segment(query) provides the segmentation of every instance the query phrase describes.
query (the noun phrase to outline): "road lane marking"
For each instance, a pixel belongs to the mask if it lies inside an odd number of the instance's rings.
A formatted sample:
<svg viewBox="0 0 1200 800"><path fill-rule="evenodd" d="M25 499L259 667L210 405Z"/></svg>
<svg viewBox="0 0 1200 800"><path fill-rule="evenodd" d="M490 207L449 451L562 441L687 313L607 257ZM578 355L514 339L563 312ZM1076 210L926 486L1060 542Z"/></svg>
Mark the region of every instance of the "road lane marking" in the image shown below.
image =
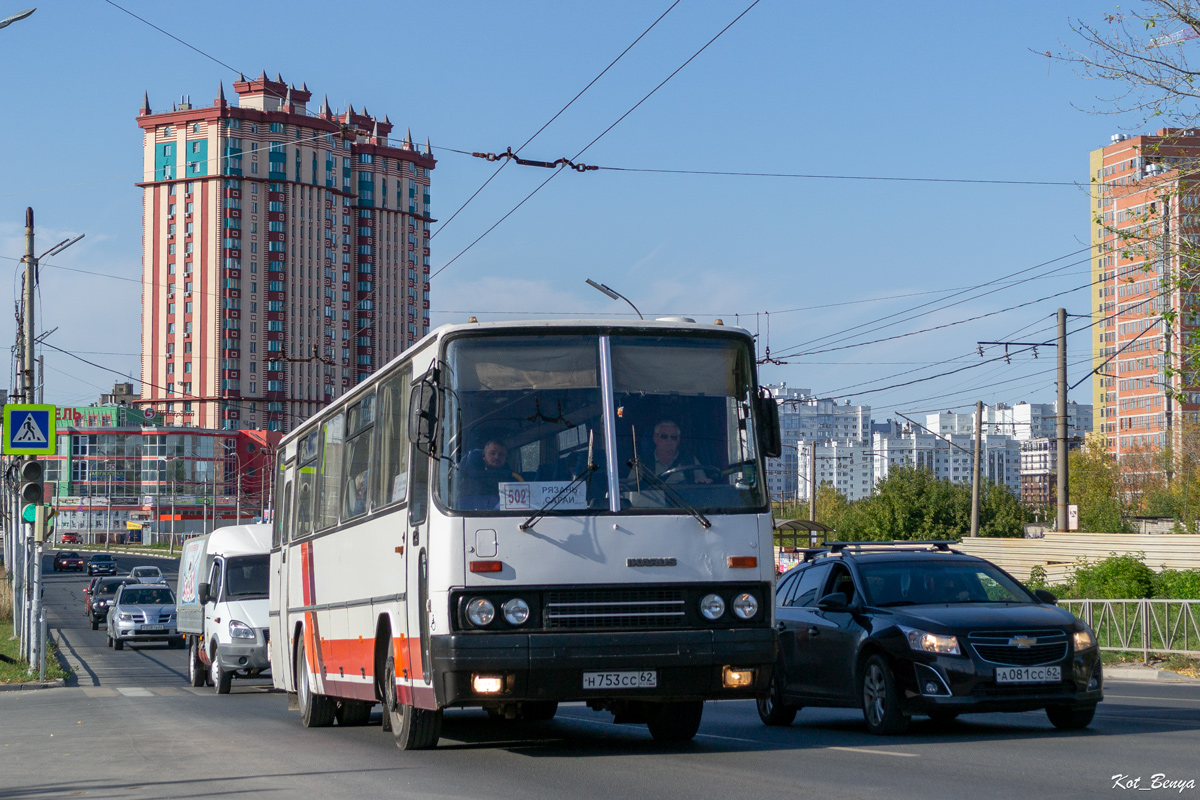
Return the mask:
<svg viewBox="0 0 1200 800"><path fill-rule="evenodd" d="M848 752L855 753L862 753L882 755L898 757L919 757L919 754L913 753L894 751L889 751L855 747L831 746L822 749Z"/></svg>
<svg viewBox="0 0 1200 800"><path fill-rule="evenodd" d="M112 697L116 696L116 692L112 688L98 687L84 687L83 690L88 697L98 698L103 697Z"/></svg>
<svg viewBox="0 0 1200 800"><path fill-rule="evenodd" d="M154 695L149 689L138 687L118 687L116 690L126 697L153 697Z"/></svg>

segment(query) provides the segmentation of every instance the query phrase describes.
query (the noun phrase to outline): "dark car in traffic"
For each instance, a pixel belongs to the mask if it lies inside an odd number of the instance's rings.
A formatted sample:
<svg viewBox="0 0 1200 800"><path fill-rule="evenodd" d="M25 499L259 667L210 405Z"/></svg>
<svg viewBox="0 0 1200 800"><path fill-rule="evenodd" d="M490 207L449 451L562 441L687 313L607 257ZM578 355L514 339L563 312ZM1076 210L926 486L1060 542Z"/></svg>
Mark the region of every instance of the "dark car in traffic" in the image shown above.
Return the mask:
<svg viewBox="0 0 1200 800"><path fill-rule="evenodd" d="M1102 697L1102 671L1097 643L1089 627L1058 606L1049 592L1032 592L993 563L952 550L947 542L833 543L826 549L806 552L807 561L779 578L776 596L776 622L780 638L780 656L768 694L757 701L760 718L768 725L789 725L803 706L861 707L869 730L876 734L902 734L915 714L946 723L963 713L1044 710L1055 728L1076 729L1088 726Z"/></svg>
<svg viewBox="0 0 1200 800"><path fill-rule="evenodd" d="M116 593L121 586L137 583L136 579L124 577L99 578L91 588L88 600L88 616L92 630L97 630L101 624L106 622L109 607L113 603Z"/></svg>
<svg viewBox="0 0 1200 800"><path fill-rule="evenodd" d="M70 551L58 551L55 555L53 562L53 568L54 572L67 570L80 571L84 570L84 560L78 552Z"/></svg>
<svg viewBox="0 0 1200 800"><path fill-rule="evenodd" d="M104 553L99 553L94 555L88 560L87 567L87 575L94 575L105 574L112 575L117 575L117 566L115 560L111 555Z"/></svg>

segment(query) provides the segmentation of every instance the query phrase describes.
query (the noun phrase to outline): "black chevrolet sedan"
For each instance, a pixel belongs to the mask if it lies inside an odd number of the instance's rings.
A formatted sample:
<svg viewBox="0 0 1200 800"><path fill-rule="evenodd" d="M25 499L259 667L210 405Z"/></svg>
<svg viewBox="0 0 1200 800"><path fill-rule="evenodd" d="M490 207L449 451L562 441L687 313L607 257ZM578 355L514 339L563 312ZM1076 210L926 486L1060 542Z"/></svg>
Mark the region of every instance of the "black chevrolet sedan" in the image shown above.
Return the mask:
<svg viewBox="0 0 1200 800"><path fill-rule="evenodd" d="M780 638L780 659L768 694L758 700L758 713L766 725L789 725L803 706L860 707L872 734L903 734L914 714L948 722L963 713L1045 710L1051 723L1062 730L1087 727L1102 696L1102 671L1097 644L1088 626L1057 605L1047 592L1032 593L993 563L951 550L948 543L906 543L835 543L822 552L808 552L809 560L781 576L776 590L776 620Z"/></svg>

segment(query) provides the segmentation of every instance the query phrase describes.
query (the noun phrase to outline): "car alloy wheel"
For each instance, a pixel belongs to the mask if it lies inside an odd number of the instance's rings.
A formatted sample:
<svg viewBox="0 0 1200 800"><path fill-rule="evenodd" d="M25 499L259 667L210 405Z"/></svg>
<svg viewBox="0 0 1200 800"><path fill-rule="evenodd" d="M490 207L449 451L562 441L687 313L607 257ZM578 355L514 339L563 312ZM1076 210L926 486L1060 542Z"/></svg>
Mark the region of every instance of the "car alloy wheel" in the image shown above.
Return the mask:
<svg viewBox="0 0 1200 800"><path fill-rule="evenodd" d="M766 694L756 699L758 714L763 723L769 726L788 726L793 722L798 711L799 706L790 706L785 703L779 678L783 667L777 666L773 674Z"/></svg>
<svg viewBox="0 0 1200 800"><path fill-rule="evenodd" d="M862 684L863 711L869 732L878 735L895 735L903 733L907 729L910 718L902 713L899 707L899 698L890 666L881 655L872 655L866 663L863 674Z"/></svg>

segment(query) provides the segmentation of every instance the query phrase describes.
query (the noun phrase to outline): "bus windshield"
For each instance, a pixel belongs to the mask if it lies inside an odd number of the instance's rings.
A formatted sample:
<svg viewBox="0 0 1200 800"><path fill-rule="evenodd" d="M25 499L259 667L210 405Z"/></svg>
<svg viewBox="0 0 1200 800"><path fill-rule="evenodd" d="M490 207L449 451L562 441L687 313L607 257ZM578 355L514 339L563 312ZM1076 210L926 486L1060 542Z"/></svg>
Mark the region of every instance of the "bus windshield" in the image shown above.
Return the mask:
<svg viewBox="0 0 1200 800"><path fill-rule="evenodd" d="M599 335L551 334L456 338L447 343L437 492L443 505L451 511L569 514L594 513L618 508L624 513L677 513L684 511L743 511L765 507L766 498L758 466L752 405L752 361L748 348L739 339L678 335L633 334L612 337L602 349ZM616 442L615 470L609 468L606 442ZM611 370L611 395L604 397L606 370Z"/></svg>

